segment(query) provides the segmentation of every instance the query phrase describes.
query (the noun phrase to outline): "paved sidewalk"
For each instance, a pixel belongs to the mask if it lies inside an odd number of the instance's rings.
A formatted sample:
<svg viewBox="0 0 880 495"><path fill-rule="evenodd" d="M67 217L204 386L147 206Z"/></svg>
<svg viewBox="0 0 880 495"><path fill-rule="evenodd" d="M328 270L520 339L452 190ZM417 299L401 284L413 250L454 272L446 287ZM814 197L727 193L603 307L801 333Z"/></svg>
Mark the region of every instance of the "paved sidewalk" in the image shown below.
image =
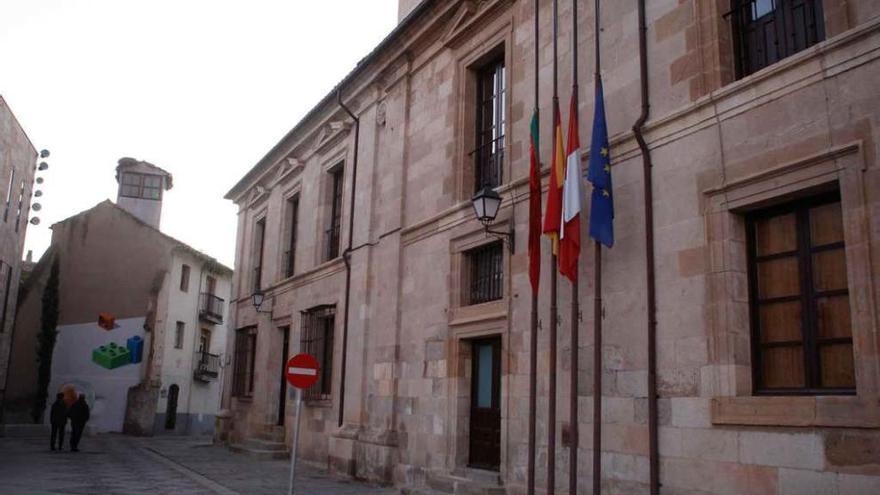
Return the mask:
<svg viewBox="0 0 880 495"><path fill-rule="evenodd" d="M49 494L96 494L105 495L142 494L159 495L163 494L188 495L216 494L227 495L282 495L287 493L289 461L280 460L259 460L231 452L223 447L211 445L207 439L180 437L135 438L118 435L101 435L83 438L80 453L48 451L48 438L0 438L0 492L26 495ZM318 469L299 463L298 468L297 493L313 495L390 495L400 493L392 488L380 488L335 478Z"/></svg>

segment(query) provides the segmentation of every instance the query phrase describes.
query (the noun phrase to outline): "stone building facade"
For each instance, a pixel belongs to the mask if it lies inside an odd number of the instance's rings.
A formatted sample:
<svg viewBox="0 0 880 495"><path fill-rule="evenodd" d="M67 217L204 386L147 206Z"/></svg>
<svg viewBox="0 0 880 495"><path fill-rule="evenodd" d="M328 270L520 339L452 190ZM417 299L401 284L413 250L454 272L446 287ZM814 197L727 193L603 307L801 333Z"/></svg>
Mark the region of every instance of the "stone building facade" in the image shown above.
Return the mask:
<svg viewBox="0 0 880 495"><path fill-rule="evenodd" d="M551 2L540 2L540 39L534 40L532 1L401 1L401 24L226 194L239 206L233 305L234 378L225 389L233 444L273 434L293 436L292 395L281 382L284 358L304 349L317 355L324 371L303 408L301 456L360 478L435 489L525 492L527 451L530 289L527 270L529 124L534 92L533 55L539 49L543 156L548 160L551 93ZM647 49L650 114L644 131L653 161L659 429L659 477L663 493L877 493L880 489L880 336L877 328L880 222L877 152L880 141L880 3L869 0L760 1L654 0L647 2ZM649 484L647 307L642 157L631 129L641 111L637 5L635 1L602 1L603 72L614 178L616 245L604 253L604 327L602 487L606 493L647 493ZM566 493L568 439L570 287L560 281L557 452L547 452L548 244L545 252L539 301L538 487L544 487L547 456L557 456L558 493ZM580 274L579 484L578 493L591 492L592 434L592 252L584 232ZM587 144L592 113L593 2L582 2L579 21L581 142ZM517 238L512 252L484 233L472 210L470 196L481 186L495 187L503 199L495 230L514 229ZM567 103L571 85L571 2L560 1L559 98ZM357 127L337 102L337 92L359 120ZM251 299L254 292L266 297L258 312ZM350 284L349 317L345 319L347 280Z"/></svg>
<svg viewBox="0 0 880 495"><path fill-rule="evenodd" d="M3 419L2 411L8 380L7 370L11 346L22 260L26 232L29 224L30 206L33 189L34 177L38 156L37 151L2 96L0 96L0 195L0 239L0 423Z"/></svg>

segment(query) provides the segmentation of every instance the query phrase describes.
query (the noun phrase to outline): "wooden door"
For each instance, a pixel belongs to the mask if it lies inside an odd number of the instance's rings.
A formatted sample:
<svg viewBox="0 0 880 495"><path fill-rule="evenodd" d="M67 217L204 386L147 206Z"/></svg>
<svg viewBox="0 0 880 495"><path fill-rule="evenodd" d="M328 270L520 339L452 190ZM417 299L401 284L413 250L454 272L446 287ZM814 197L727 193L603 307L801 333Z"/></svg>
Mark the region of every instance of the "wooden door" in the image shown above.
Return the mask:
<svg viewBox="0 0 880 495"><path fill-rule="evenodd" d="M498 471L500 464L501 415L500 407L501 391L501 337L492 338L472 341L472 372L469 451L469 466Z"/></svg>
<svg viewBox="0 0 880 495"><path fill-rule="evenodd" d="M173 383L169 388L167 402L165 424L165 430L174 430L176 427L176 421L177 407L179 392L179 386Z"/></svg>

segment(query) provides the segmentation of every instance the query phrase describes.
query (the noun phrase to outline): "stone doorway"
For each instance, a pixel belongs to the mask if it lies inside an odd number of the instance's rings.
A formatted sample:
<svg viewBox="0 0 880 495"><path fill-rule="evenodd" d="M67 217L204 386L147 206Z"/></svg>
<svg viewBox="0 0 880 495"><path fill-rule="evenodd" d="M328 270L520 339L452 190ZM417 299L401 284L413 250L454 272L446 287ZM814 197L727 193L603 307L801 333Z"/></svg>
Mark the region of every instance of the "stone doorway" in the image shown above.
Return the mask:
<svg viewBox="0 0 880 495"><path fill-rule="evenodd" d="M469 448L468 467L498 471L500 466L501 440L501 337L493 337L471 340L472 367L469 424Z"/></svg>

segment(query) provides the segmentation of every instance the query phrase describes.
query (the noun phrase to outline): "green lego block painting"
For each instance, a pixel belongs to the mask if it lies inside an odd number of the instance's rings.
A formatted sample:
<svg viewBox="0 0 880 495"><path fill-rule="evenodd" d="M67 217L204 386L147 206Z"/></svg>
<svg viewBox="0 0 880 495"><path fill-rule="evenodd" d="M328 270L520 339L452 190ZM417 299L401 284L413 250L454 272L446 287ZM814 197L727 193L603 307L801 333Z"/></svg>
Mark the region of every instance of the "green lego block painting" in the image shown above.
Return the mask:
<svg viewBox="0 0 880 495"><path fill-rule="evenodd" d="M105 368L111 370L125 365L130 363L130 352L126 347L120 346L114 343L110 343L96 348L92 351L92 361Z"/></svg>

